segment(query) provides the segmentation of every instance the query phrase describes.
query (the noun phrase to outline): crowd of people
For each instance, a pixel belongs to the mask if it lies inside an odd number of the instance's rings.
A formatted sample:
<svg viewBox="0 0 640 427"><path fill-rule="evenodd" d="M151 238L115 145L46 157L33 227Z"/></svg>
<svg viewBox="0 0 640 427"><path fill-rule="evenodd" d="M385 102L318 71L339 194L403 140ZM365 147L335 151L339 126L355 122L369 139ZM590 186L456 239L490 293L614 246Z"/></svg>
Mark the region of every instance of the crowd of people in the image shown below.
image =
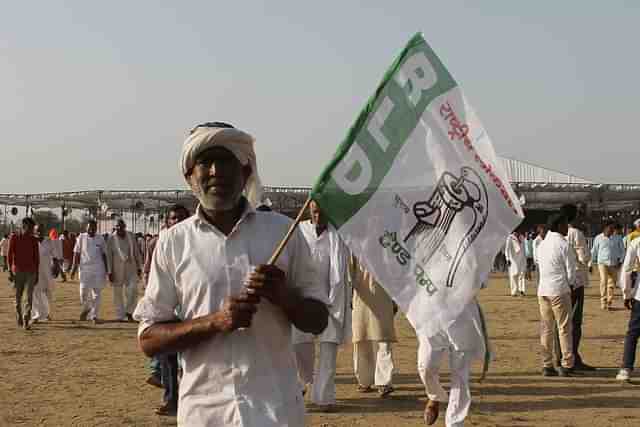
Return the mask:
<svg viewBox="0 0 640 427"><path fill-rule="evenodd" d="M47 238L45 230L28 217L23 219L21 232L5 237L0 243L4 271L9 269L16 296L16 323L24 329L51 318L49 306L55 277L59 274L63 282L79 273L80 320L100 323L101 291L110 282L117 321L138 323L138 344L151 361L148 383L164 388L163 403L156 411L159 415L177 415L179 425L304 426L305 394L317 411L336 412L336 362L339 345L353 342L353 367L359 393L377 392L381 399L393 394L393 356L395 303L352 254L314 201L310 202L309 219L300 224L276 261L269 262L273 251L289 228L292 221L261 204L261 188L252 136L226 123L214 122L196 126L184 143L181 155L181 172L200 204L193 215L182 205L172 206L160 235L141 238L128 231L124 220L118 220L112 234L99 235L96 221L88 221L86 231L76 236L67 232ZM612 224L607 224L589 251L575 207L566 206L525 238L515 232L508 237L504 252L509 278L509 294L523 297L537 270L537 293L541 319L542 375L567 376L595 369L583 361L579 353L585 292L591 266L598 267L603 310L611 309L616 282L623 281L624 306L632 311L618 380L630 379L640 327L640 293L634 285L640 260L640 220L636 222L636 231L619 240ZM419 336L418 370L427 398L423 419L428 426L437 422L441 402L448 402L445 419L446 426L462 427L471 403L469 383L472 360L486 359L490 348L480 305L474 299L451 326L432 336ZM448 353L451 377L449 394L440 385L440 366ZM140 299L138 293L140 282L146 290Z"/></svg>
<svg viewBox="0 0 640 427"><path fill-rule="evenodd" d="M640 335L640 304L636 303L640 298L637 285L640 266L638 250L640 231L640 218L635 221L629 233L625 234L621 225L612 221L604 221L601 233L594 237L590 249L586 239L584 218L580 218L575 205L564 205L558 213L551 216L546 224L538 225L535 233L522 233L515 231L508 237L504 251L510 286L510 296L525 295L526 283L532 280L532 272L537 270L537 281L536 285L541 319L542 372L544 376L571 376L583 371L592 371L596 369L583 361L579 351L583 328L584 290L589 284L590 271L597 269L599 276L600 309L611 312L617 288L622 295L623 305L631 313L624 344L622 365L616 377L619 381L629 381L633 368L638 339Z"/></svg>

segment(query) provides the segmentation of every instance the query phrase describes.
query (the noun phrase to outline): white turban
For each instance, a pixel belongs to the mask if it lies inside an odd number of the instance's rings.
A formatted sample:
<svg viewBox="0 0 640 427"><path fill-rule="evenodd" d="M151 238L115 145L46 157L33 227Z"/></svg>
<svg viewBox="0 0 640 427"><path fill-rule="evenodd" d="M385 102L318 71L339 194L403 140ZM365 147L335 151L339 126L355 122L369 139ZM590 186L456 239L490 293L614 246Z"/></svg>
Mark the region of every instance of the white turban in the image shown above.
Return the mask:
<svg viewBox="0 0 640 427"><path fill-rule="evenodd" d="M239 161L244 166L249 165L251 169L251 174L248 179L245 188L245 194L251 206L255 208L260 203L262 196L262 187L258 173L255 153L254 148L254 138L247 133L235 128L209 127L202 126L196 128L190 136L185 140L182 151L181 160L181 168L183 176L186 176L192 169L198 156L206 150L212 147L223 147L230 151Z"/></svg>

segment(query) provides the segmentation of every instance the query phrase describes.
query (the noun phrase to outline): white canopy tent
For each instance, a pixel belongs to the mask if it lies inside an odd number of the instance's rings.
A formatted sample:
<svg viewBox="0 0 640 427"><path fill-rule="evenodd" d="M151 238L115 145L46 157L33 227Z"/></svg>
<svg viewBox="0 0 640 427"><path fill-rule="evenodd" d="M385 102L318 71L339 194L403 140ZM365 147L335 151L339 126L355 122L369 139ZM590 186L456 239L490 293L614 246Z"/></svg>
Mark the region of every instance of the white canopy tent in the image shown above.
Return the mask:
<svg viewBox="0 0 640 427"><path fill-rule="evenodd" d="M514 189L524 203L525 209L551 210L569 202L583 205L587 212L592 213L601 212L605 215L623 212L629 215L640 215L640 184L610 184L598 183L572 175L509 158L502 158L503 165ZM177 202L191 209L195 208L195 199L190 190L153 190L131 191L89 190L83 191L30 194L0 194L0 203L8 207L20 206L32 209L59 209L68 215L71 210L84 210L92 216L104 220L129 213L135 224L136 218L158 222L169 207ZM309 192L309 187L283 187L266 186L264 201L277 211L293 216L302 206Z"/></svg>

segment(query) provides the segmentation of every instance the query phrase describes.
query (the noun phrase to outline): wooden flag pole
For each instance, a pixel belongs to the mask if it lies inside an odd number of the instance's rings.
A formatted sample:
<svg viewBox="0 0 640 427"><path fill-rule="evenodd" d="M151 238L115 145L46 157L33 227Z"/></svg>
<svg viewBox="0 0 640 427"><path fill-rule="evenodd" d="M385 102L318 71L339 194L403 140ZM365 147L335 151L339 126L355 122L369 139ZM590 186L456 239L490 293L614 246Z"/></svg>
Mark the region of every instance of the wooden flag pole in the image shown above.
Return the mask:
<svg viewBox="0 0 640 427"><path fill-rule="evenodd" d="M296 228L300 222L311 201L310 195L305 202L303 206L299 212L295 220L291 225L287 233L282 240L278 245L272 255L267 264L273 266L281 254L294 232Z"/></svg>

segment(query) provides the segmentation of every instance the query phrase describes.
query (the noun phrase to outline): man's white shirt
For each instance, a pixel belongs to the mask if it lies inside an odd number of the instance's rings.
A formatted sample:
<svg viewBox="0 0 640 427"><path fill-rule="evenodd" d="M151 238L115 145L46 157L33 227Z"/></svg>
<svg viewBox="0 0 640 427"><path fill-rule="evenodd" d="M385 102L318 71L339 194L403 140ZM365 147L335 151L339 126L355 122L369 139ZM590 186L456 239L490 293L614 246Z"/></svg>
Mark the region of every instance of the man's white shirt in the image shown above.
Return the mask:
<svg viewBox="0 0 640 427"><path fill-rule="evenodd" d="M45 239L39 242L39 257L40 261L39 268L38 282L35 286L41 286L43 289L51 286L54 279L51 270L53 259L57 257L55 246L55 241L49 239Z"/></svg>
<svg viewBox="0 0 640 427"><path fill-rule="evenodd" d="M8 255L9 245L10 242L8 238L2 238L4 239L0 240L0 256L6 256Z"/></svg>
<svg viewBox="0 0 640 427"><path fill-rule="evenodd" d="M341 240L336 230L330 225L323 233L318 236L314 224L310 221L303 221L298 225L310 249L315 273L316 286L322 290L328 301L329 317L327 326L324 332L317 337L320 342L330 342L341 344L351 338L351 291L347 282L347 263L349 254L346 246ZM298 344L308 342L313 342L314 336L300 331L294 328L293 333L293 343Z"/></svg>
<svg viewBox="0 0 640 427"><path fill-rule="evenodd" d="M636 264L640 262L640 238L635 238L628 246L623 265L623 269L622 290L624 299L630 299L634 298L635 300L640 301L640 274L638 274L636 279L635 288L633 288L633 284L631 281L631 274Z"/></svg>
<svg viewBox="0 0 640 427"><path fill-rule="evenodd" d="M87 233L83 233L78 236L74 249L74 253L80 253L79 276L81 286L100 289L104 287L106 283L106 266L104 260L106 256L106 244L102 236L97 234L91 237Z"/></svg>
<svg viewBox="0 0 640 427"><path fill-rule="evenodd" d="M576 262L575 253L566 240L561 234L549 231L542 243L538 246L537 255L539 263L540 277L540 281L538 289L538 296L552 297L561 295L571 292L571 286L575 285L576 275Z"/></svg>
<svg viewBox="0 0 640 427"><path fill-rule="evenodd" d="M575 251L574 254L576 258L576 279L574 288L579 288L587 285L589 280L588 273L588 265L591 259L591 256L587 246L586 238L583 232L575 227L569 226L569 227L566 239L570 246Z"/></svg>
<svg viewBox="0 0 640 427"><path fill-rule="evenodd" d="M514 234L512 234L507 237L505 248L505 259L511 263L509 267L509 274L512 276L519 274L525 273L526 269L526 260L524 246L523 242Z"/></svg>
<svg viewBox="0 0 640 427"><path fill-rule="evenodd" d="M266 427L286 426L295 427L304 425L304 404L297 379L296 363L291 342L291 323L280 309L263 298L249 328L214 336L210 339L181 352L183 375L180 385L178 424L186 426L211 426L224 425ZM199 208L193 216L161 234L155 250L145 295L136 309L133 317L140 321L139 334L155 323L175 320L177 311L179 319L186 320L208 315L221 310L225 297L240 294L250 267L267 262L277 244L285 234L291 222L287 217L273 212L257 212L247 207L240 220L227 237L204 219ZM296 289L301 296L327 303L326 291L315 284L309 246L297 229L276 264L286 273L289 286Z"/></svg>
<svg viewBox="0 0 640 427"><path fill-rule="evenodd" d="M541 235L537 235L533 242L533 254L534 262L536 265L540 262L538 262L537 253L539 246L542 242L544 240Z"/></svg>
<svg viewBox="0 0 640 427"><path fill-rule="evenodd" d="M136 277L137 271L142 269L142 257L134 234L126 230L125 238L118 236L117 232L112 233L106 244L107 249L106 253L107 259L107 272L115 275L114 280L116 284L120 284L124 281L129 280Z"/></svg>

